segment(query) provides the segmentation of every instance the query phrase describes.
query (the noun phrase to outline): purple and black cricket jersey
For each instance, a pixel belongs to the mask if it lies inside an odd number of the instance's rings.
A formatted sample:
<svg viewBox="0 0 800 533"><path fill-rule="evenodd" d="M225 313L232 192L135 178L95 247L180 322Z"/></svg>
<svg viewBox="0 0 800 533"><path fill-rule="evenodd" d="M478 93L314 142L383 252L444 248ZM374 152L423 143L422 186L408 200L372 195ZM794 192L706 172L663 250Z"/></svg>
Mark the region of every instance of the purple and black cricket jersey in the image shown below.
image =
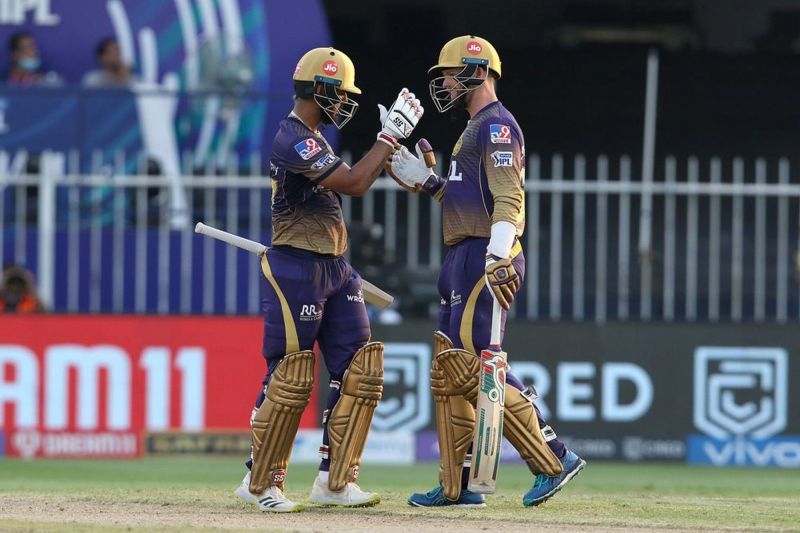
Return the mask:
<svg viewBox="0 0 800 533"><path fill-rule="evenodd" d="M298 118L293 114L280 122L278 131L273 142L270 164L270 175L272 182L272 245L285 245L322 254L342 255L347 250L347 233L343 217L339 195L321 185L325 178L335 171L343 162L333 152L330 146L321 133L312 131Z"/></svg>
<svg viewBox="0 0 800 533"><path fill-rule="evenodd" d="M439 329L451 339L456 347L478 354L490 345L490 338L493 298L485 282L485 259L493 222L508 221L517 227L516 237L522 236L525 222L524 196L525 150L522 131L511 113L497 100L483 108L469 122L453 149L447 183L442 196L444 241L450 248L442 267L438 282L440 296ZM516 239L510 253L511 262L523 282L525 273L525 259L519 239ZM547 443L558 457L563 456L565 448L562 442L554 438ZM508 384L522 391L524 386L517 377L510 373L505 377ZM504 334L507 315L503 310L501 318L501 340ZM470 468L464 468L462 483L466 487ZM548 426L537 411L540 429Z"/></svg>
<svg viewBox="0 0 800 533"><path fill-rule="evenodd" d="M270 372L284 355L300 350L310 350L317 340L332 378L340 380L355 352L369 340L370 330L361 287L361 278L342 255L347 247L347 236L338 193L324 188L324 180L343 163L320 133L312 131L293 114L281 121L274 140L270 169L273 188L272 201L273 241L266 254L267 264L262 266L265 276L262 309L265 318L263 355L268 359Z"/></svg>
<svg viewBox="0 0 800 533"><path fill-rule="evenodd" d="M439 319L440 330L447 334L459 348L463 348L476 354L488 346L491 326L492 297L484 282L486 250L494 221L506 221L516 225L518 237L522 234L525 222L524 197L525 148L521 129L512 115L498 100L481 109L469 122L453 150L447 182L442 198L444 242L451 247L444 261L438 284L441 300ZM519 275L524 276L525 260L518 240L511 251L512 262ZM503 329L507 315L503 313Z"/></svg>
<svg viewBox="0 0 800 533"><path fill-rule="evenodd" d="M302 350L312 350L317 342L332 381L328 404L330 410L339 399L339 384L355 353L368 342L371 334L359 275L342 255L347 250L347 236L339 194L324 187L324 180L343 163L320 133L312 131L295 116L291 115L281 122L273 143L270 171L272 182L272 215L273 235L272 244L262 261L263 281L262 311L264 319L263 354L267 361L268 371L263 381L267 385L271 374L286 354ZM327 451L321 469L328 470ZM256 403L257 408L264 399L263 390ZM323 449L327 450L327 431L323 438Z"/></svg>

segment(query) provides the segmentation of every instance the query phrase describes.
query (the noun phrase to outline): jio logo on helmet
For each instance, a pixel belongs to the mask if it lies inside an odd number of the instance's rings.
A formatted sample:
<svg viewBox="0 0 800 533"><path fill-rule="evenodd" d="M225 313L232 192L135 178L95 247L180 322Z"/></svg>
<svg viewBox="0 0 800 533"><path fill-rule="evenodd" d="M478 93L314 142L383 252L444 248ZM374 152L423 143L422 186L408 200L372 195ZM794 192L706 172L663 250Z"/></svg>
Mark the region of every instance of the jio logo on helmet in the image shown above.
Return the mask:
<svg viewBox="0 0 800 533"><path fill-rule="evenodd" d="M467 50L470 54L475 55L480 54L482 51L482 47L479 42L475 41L470 41L467 45Z"/></svg>
<svg viewBox="0 0 800 533"><path fill-rule="evenodd" d="M322 68L323 72L327 73L328 74L336 74L338 71L338 66L336 62L332 60L329 60L324 63Z"/></svg>

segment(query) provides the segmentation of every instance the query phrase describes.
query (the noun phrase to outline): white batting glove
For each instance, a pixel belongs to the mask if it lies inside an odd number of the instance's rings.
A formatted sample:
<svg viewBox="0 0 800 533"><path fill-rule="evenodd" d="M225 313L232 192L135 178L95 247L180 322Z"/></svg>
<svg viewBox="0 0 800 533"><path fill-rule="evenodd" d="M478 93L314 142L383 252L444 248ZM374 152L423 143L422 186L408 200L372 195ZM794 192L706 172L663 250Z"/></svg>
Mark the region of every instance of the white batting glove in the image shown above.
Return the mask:
<svg viewBox="0 0 800 533"><path fill-rule="evenodd" d="M419 146L416 147L417 156L414 156L405 146L401 146L401 148L394 153L391 159L391 166L392 172L398 180L402 181L405 185L411 188L419 188L423 186L431 176L435 176L433 169L427 167L425 163Z"/></svg>
<svg viewBox="0 0 800 533"><path fill-rule="evenodd" d="M397 140L409 137L413 130L424 113L424 109L416 96L405 88L400 91L396 100L388 110L382 104L378 104L380 121L382 129L378 136L378 140L383 142L393 147Z"/></svg>

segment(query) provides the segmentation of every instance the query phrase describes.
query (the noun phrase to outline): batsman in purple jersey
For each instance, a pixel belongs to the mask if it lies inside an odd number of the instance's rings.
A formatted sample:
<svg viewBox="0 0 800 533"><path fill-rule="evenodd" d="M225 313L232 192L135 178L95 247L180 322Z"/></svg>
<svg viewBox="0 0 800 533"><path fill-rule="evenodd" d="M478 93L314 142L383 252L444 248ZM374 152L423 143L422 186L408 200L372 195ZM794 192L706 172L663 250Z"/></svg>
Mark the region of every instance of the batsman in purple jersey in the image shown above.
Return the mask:
<svg viewBox="0 0 800 533"><path fill-rule="evenodd" d="M485 505L483 496L467 490L479 371L478 353L489 347L493 300L502 305L501 334L505 331L506 314L524 277L525 259L519 239L525 227L524 195L525 149L523 133L513 116L496 97L495 86L501 74L500 58L492 45L481 37L463 36L450 40L440 52L438 63L429 70L431 96L440 113L459 106L471 116L453 150L447 177L440 177L425 165L419 146L416 157L403 147L392 156L391 173L408 189L424 190L443 205L443 239L450 249L444 261L437 285L440 293L439 328L435 335L435 356L431 371L441 460L440 485L429 492L412 494L408 501L415 506ZM510 373L506 377L503 435L513 444L536 477L532 488L522 497L524 506L536 506L550 498L583 468L586 462L565 447L534 406L535 392Z"/></svg>
<svg viewBox="0 0 800 533"><path fill-rule="evenodd" d="M272 245L262 257L264 333L263 352L268 370L251 416L252 449L248 472L235 493L244 500L257 505L264 512L294 512L303 507L287 498L283 491L289 460L303 410L309 402L314 380L314 344L318 345L330 376L330 391L323 421L322 463L311 492L311 501L316 504L355 507L375 505L381 500L378 494L363 491L356 482L371 420L383 389L383 343L370 341L370 329L362 291L361 278L343 256L348 247L340 194L363 195L381 172L399 139L409 136L424 110L414 95L404 88L390 108L378 107L382 128L372 149L351 168L335 155L318 127L330 123L341 129L352 117L358 106L351 96L362 92L355 86L354 67L348 56L333 48L312 49L301 58L294 72L295 98L293 110L280 124L271 149L270 176L272 183Z"/></svg>

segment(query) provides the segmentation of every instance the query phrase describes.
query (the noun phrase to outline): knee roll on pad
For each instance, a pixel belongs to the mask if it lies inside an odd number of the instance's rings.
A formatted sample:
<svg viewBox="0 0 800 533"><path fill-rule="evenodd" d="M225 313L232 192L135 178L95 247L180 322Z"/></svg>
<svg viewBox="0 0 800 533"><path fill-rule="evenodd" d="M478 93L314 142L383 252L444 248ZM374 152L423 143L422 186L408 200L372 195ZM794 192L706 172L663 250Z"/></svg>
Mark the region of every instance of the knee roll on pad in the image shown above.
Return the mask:
<svg viewBox="0 0 800 533"><path fill-rule="evenodd" d="M375 409L382 396L383 384L383 360L384 344L379 342L370 342L357 351L343 377L341 388L341 396L331 411L327 428L329 440L330 466L328 484L329 490L336 491L344 489L347 483L357 480L361 458Z"/></svg>
<svg viewBox="0 0 800 533"><path fill-rule="evenodd" d="M252 427L253 464L251 470L250 493L260 494L270 486L277 486L282 489L291 452L302 414L309 401L313 387L314 371L314 356L312 351L300 351L286 355L274 370L265 391L265 399L253 416Z"/></svg>

